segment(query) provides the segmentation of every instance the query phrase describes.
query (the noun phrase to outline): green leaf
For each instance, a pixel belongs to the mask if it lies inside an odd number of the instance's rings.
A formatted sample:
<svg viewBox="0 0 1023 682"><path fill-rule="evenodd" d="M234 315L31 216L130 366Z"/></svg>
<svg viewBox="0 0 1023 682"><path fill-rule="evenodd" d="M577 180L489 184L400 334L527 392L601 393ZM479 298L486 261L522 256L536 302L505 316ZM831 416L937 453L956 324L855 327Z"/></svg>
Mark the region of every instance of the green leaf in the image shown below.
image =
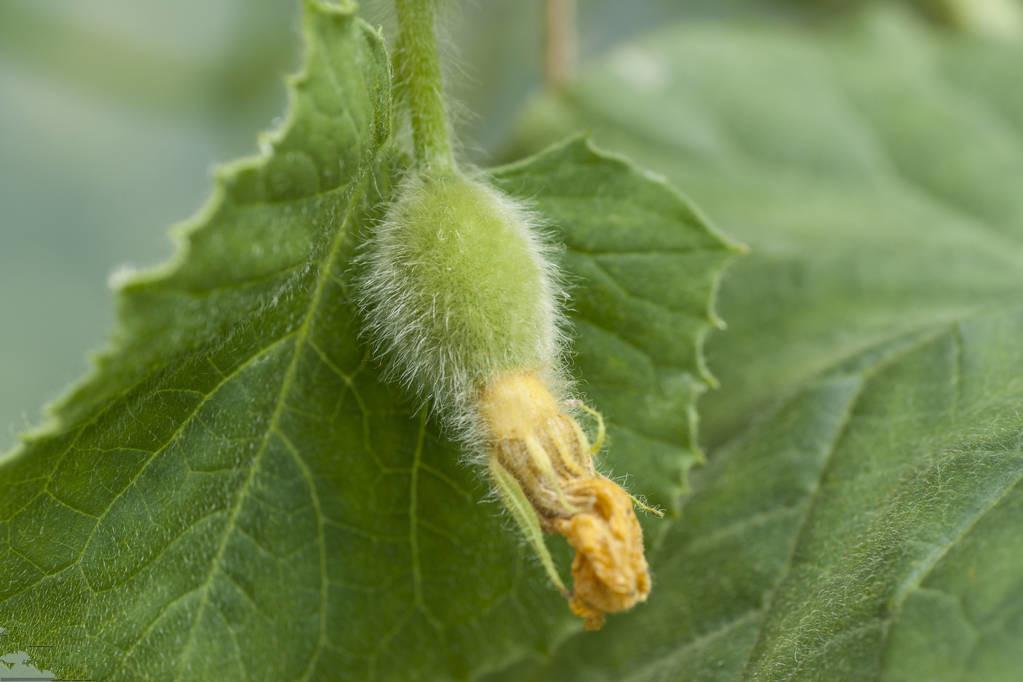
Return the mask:
<svg viewBox="0 0 1023 682"><path fill-rule="evenodd" d="M461 452L438 432L424 407L382 380L359 336L359 318L349 296L360 242L381 216L405 162L392 140L389 62L380 36L343 6L306 2L307 66L291 83L292 113L282 132L266 140L269 154L220 171L213 200L196 221L178 231L180 250L174 263L127 280L119 297L120 321L112 348L97 359L97 370L55 408L53 420L0 464L0 653L30 651L35 665L63 676L99 679L460 679L550 647L578 624ZM573 373L584 396L607 418L612 449L604 465L655 502L670 507L684 488L686 468L696 460L694 399L709 379L700 354L702 339L716 317L709 306L718 271L734 251L667 184L577 139L491 175L503 190L532 204L548 223L572 290Z"/></svg>
<svg viewBox="0 0 1023 682"><path fill-rule="evenodd" d="M667 32L616 53L561 100L539 104L524 135L527 141L585 124L599 140L625 150L669 175L752 249L723 283L720 306L731 328L710 346L710 360L723 386L700 404L716 449L652 563L655 590L650 601L593 636L575 637L546 662L525 662L507 671L503 680L1016 680L1023 665L1023 399L1023 192L1023 95L1016 85L1023 48L936 38L897 18L881 14L846 34L691 27Z"/></svg>

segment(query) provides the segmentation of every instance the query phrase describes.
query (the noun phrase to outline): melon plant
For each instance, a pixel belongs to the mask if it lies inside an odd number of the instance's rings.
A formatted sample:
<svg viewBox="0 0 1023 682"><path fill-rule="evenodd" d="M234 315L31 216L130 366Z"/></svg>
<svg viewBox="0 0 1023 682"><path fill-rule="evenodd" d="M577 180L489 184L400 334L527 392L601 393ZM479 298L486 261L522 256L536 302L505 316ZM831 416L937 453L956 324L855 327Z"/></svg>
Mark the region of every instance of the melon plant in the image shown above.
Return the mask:
<svg viewBox="0 0 1023 682"><path fill-rule="evenodd" d="M303 69L288 80L288 114L254 157L220 167L206 207L172 231L177 251L169 263L116 277L118 324L90 370L0 462L0 655L64 680L1015 680L1023 666L1023 507L1022 246L1023 101L1014 85L1022 48L1012 37L948 33L897 7L866 8L829 26L685 22L628 42L572 71L566 52L572 29L571 3L549 2L548 89L531 100L501 148L502 165L473 165L450 112L457 108L437 45L438 15L460 7L431 0L395 0L386 31L365 18L353 3L303 0Z"/></svg>

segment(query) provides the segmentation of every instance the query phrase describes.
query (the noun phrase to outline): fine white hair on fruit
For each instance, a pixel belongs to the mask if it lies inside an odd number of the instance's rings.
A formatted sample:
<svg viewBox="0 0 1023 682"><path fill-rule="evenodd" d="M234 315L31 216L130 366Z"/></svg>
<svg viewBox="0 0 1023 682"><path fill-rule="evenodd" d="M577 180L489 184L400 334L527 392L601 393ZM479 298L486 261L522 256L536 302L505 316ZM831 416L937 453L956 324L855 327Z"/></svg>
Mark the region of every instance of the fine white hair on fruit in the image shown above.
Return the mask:
<svg viewBox="0 0 1023 682"><path fill-rule="evenodd" d="M483 437L476 401L483 384L501 372L520 370L537 372L561 396L568 390L562 363L563 336L561 310L564 291L538 216L522 203L512 199L482 180L457 173L435 177L412 173L403 180L384 220L370 232L360 257L356 299L365 319L363 328L378 359L383 360L386 378L404 384L423 400L429 400L444 426L473 452L478 454Z"/></svg>

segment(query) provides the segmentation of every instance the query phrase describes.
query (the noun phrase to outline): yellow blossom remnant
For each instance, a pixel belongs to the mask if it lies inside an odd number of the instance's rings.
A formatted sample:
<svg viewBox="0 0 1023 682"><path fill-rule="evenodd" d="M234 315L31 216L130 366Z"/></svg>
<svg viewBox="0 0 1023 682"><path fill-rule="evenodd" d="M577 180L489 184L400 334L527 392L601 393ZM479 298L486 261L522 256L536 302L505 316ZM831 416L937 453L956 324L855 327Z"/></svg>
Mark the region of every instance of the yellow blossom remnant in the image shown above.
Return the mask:
<svg viewBox="0 0 1023 682"><path fill-rule="evenodd" d="M603 625L605 614L627 610L648 596L651 586L642 540L642 531L632 507L632 500L624 490L609 479L600 476L569 483L574 495L586 496L590 502L586 510L567 519L557 518L553 524L556 531L566 537L576 552L572 566L574 592L570 604L572 612L584 619L586 629L597 630Z"/></svg>
<svg viewBox="0 0 1023 682"><path fill-rule="evenodd" d="M572 565L573 591L567 594L572 612L584 619L586 629L600 629L606 614L626 610L647 598L651 584L643 547L642 531L635 514L630 495L619 486L596 471L592 461L593 450L581 426L565 411L535 372L512 372L499 375L485 386L478 404L487 435L490 468L501 495L536 549L554 584L565 591L538 531L563 534L576 553Z"/></svg>

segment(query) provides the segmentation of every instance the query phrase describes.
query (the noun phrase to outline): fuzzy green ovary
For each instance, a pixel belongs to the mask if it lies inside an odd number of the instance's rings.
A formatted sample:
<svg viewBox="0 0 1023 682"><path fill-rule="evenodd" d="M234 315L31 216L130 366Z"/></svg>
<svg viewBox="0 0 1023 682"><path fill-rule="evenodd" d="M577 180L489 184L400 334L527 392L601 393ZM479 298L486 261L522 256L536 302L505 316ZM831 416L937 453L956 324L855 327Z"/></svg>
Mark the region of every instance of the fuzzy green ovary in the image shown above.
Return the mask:
<svg viewBox="0 0 1023 682"><path fill-rule="evenodd" d="M424 330L431 348L448 350L446 354L459 370L479 380L503 369L536 368L544 364L542 339L546 334L543 276L538 257L525 237L527 226L516 223L522 219L482 186L457 174L424 179L405 200L396 222L404 226L400 238L402 279L410 286L406 294L413 309L408 317L429 321Z"/></svg>

